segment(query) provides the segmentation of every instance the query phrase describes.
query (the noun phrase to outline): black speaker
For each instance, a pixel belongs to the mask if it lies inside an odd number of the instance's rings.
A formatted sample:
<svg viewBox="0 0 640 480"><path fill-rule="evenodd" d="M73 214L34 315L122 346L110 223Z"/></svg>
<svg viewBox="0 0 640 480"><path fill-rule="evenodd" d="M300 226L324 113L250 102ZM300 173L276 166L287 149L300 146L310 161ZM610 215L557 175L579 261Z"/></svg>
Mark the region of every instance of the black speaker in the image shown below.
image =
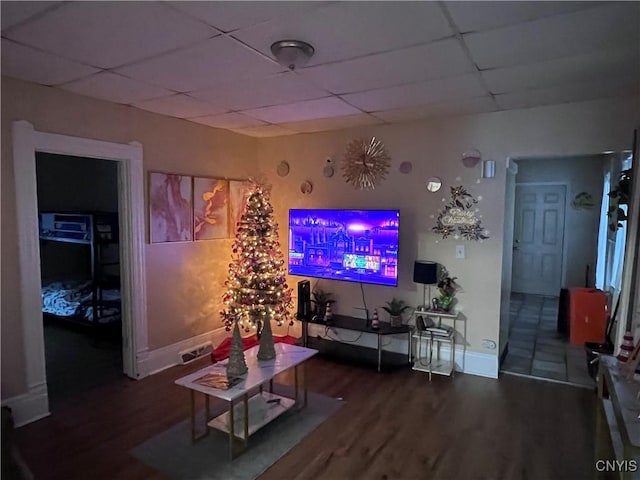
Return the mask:
<svg viewBox="0 0 640 480"><path fill-rule="evenodd" d="M297 295L297 313L296 318L299 320L311 320L311 286L309 280L298 282Z"/></svg>

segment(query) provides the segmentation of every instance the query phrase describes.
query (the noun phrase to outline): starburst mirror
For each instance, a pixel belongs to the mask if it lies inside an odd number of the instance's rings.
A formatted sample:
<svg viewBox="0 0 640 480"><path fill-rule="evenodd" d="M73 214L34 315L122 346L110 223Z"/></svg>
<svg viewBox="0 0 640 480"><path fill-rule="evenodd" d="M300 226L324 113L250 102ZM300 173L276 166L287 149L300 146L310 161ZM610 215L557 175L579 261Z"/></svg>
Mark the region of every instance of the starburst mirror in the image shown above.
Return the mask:
<svg viewBox="0 0 640 480"><path fill-rule="evenodd" d="M365 190L374 189L385 177L389 170L390 164L390 157L382 142L373 137L370 140L360 139L353 140L347 147L341 166L345 181L353 186L361 190Z"/></svg>

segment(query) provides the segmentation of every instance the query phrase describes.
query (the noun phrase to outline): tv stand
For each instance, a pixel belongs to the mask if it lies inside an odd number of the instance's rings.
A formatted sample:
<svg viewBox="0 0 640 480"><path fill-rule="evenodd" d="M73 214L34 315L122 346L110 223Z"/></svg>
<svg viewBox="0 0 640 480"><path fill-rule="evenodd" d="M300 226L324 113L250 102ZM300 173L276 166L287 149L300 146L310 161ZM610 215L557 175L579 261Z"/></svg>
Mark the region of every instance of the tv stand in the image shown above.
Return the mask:
<svg viewBox="0 0 640 480"><path fill-rule="evenodd" d="M337 328L354 331L377 335L377 371L380 372L382 364L382 337L390 335L398 335L402 334L407 335L407 363L412 364L411 351L411 342L412 328L408 325L402 325L398 327L391 327L389 323L383 322L380 323L380 328L375 329L371 327L369 320L342 315L333 315L331 322L315 321L308 319L302 319L302 332L303 346L307 347L309 342L308 329L309 325L319 325L332 328Z"/></svg>

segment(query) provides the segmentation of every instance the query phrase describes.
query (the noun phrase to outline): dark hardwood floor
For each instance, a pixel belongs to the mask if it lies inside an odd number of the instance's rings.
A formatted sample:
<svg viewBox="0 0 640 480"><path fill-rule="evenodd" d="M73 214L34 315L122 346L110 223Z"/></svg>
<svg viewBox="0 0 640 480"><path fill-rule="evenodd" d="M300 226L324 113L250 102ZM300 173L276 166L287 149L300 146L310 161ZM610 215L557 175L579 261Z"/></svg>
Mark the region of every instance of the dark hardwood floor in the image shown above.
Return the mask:
<svg viewBox="0 0 640 480"><path fill-rule="evenodd" d="M263 474L259 480L324 479L328 480L375 479L493 479L596 479L594 468L595 394L591 390L506 375L499 381L461 374L451 378L436 376L430 384L426 375L409 369L379 374L372 369L337 363L321 358L312 358L308 365L309 390L326 395L345 398L345 406ZM140 381L124 379L92 391L59 408L55 415L18 429L17 437L23 456L37 479L161 479L161 475L129 455L130 449L189 416L189 395L187 390L173 384L173 380L205 366L209 360L201 360L187 366L176 367ZM282 383L291 383L291 377L279 378Z"/></svg>

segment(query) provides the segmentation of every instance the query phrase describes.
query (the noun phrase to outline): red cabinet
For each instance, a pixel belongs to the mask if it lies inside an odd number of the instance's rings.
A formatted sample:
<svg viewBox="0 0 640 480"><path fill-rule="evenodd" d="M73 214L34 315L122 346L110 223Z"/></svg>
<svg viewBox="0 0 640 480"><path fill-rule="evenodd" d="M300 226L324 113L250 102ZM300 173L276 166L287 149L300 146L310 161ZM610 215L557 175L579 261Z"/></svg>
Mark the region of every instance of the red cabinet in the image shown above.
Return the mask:
<svg viewBox="0 0 640 480"><path fill-rule="evenodd" d="M605 339L608 308L607 295L603 291L591 288L569 288L569 324L570 344L582 345L586 342L594 342L603 343Z"/></svg>

